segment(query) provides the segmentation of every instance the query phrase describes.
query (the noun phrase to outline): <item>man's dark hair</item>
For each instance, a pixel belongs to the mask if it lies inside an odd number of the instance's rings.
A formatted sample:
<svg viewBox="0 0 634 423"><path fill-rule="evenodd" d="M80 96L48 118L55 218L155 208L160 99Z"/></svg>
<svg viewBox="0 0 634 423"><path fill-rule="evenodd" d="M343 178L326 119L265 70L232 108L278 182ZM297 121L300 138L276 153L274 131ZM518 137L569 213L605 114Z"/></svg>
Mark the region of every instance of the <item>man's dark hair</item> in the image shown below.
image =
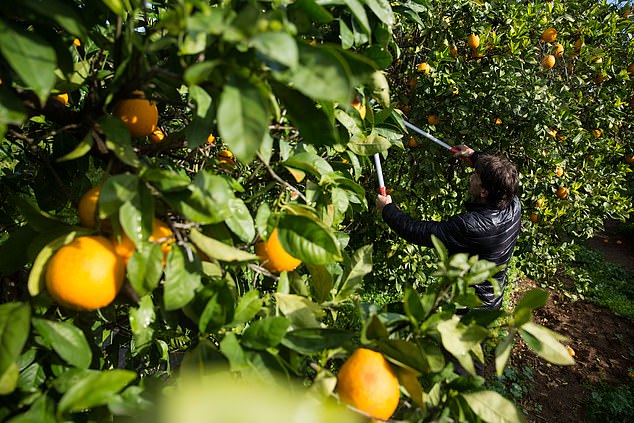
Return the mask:
<svg viewBox="0 0 634 423"><path fill-rule="evenodd" d="M477 157L475 164L475 170L480 177L482 187L488 191L487 204L498 209L504 209L510 205L519 187L519 175L515 166L508 159L492 155L482 154Z"/></svg>

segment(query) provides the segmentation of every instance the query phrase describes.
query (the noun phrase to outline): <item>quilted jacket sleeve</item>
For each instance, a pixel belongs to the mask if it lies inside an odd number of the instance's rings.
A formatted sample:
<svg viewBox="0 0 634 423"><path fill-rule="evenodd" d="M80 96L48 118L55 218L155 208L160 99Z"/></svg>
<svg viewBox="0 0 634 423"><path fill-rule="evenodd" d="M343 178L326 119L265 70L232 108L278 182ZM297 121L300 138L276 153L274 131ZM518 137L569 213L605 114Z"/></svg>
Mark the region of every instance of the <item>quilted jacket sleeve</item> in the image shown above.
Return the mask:
<svg viewBox="0 0 634 423"><path fill-rule="evenodd" d="M429 247L433 246L431 239L432 234L436 236L449 250L462 250L467 248L464 241L464 223L459 217L453 217L446 221L441 222L429 221L422 221L412 218L400 210L393 204L389 204L383 208L382 215L384 220L399 236L412 243Z"/></svg>

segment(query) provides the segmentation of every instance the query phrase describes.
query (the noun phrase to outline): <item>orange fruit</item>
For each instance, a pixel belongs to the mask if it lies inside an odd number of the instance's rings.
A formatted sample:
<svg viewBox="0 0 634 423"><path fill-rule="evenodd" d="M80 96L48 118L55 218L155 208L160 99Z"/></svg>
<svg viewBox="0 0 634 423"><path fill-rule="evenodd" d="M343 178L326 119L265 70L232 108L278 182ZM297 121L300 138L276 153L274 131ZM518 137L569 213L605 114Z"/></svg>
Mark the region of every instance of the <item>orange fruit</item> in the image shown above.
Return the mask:
<svg viewBox="0 0 634 423"><path fill-rule="evenodd" d="M634 75L634 63L630 64L627 68L627 72L631 75Z"/></svg>
<svg viewBox="0 0 634 423"><path fill-rule="evenodd" d="M484 57L484 54L476 49L473 49L472 48L471 53L472 58L477 59Z"/></svg>
<svg viewBox="0 0 634 423"><path fill-rule="evenodd" d="M165 133L159 128L157 128L150 134L149 138L151 143L156 144L160 143L165 137Z"/></svg>
<svg viewBox="0 0 634 423"><path fill-rule="evenodd" d="M170 243L173 242L173 233L167 225L155 217L153 220L153 225L152 234L148 237L148 241L154 243L161 242L161 249L163 253L163 264L164 266L167 255L172 248ZM137 247L127 235L122 234L120 242L113 236L114 249L117 255L121 257L125 263L126 266Z"/></svg>
<svg viewBox="0 0 634 423"><path fill-rule="evenodd" d="M359 112L361 119L365 119L366 113L366 107L364 103L363 102L361 97L356 97L354 101L352 102L352 106Z"/></svg>
<svg viewBox="0 0 634 423"><path fill-rule="evenodd" d="M80 220L80 224L85 227L92 228L96 227L95 215L96 215L101 186L97 185L88 190L81 198L78 205L78 212ZM102 223L107 221L103 220Z"/></svg>
<svg viewBox="0 0 634 423"><path fill-rule="evenodd" d="M207 143L211 144L213 145L215 141L216 138L215 137L212 133L210 133L207 139Z"/></svg>
<svg viewBox="0 0 634 423"><path fill-rule="evenodd" d="M552 68L555 64L556 60L554 55L547 55L542 58L541 62L541 66L546 69L548 69Z"/></svg>
<svg viewBox="0 0 634 423"><path fill-rule="evenodd" d="M563 168L561 167L557 167L556 171L556 175L559 177L563 176L564 172Z"/></svg>
<svg viewBox="0 0 634 423"><path fill-rule="evenodd" d="M545 42L551 43L555 40L557 36L557 32L555 28L548 28L543 32L542 36L542 40Z"/></svg>
<svg viewBox="0 0 634 423"><path fill-rule="evenodd" d="M52 96L52 100L53 99L59 102L64 106L68 104L69 97L67 93L63 93L59 94Z"/></svg>
<svg viewBox="0 0 634 423"><path fill-rule="evenodd" d="M609 239L604 239L601 241L605 244L608 244L609 243Z"/></svg>
<svg viewBox="0 0 634 423"><path fill-rule="evenodd" d="M391 367L382 354L365 348L358 348L344 363L339 370L337 377L336 391L342 401L376 418L389 419L397 408L400 396L399 383L397 378Z"/></svg>
<svg viewBox="0 0 634 423"><path fill-rule="evenodd" d="M76 47L80 47L81 46L81 42L79 38L75 38L73 41L73 45Z"/></svg>
<svg viewBox="0 0 634 423"><path fill-rule="evenodd" d="M562 56L564 52L564 48L562 44L560 43L555 43L553 47L553 55L556 57Z"/></svg>
<svg viewBox="0 0 634 423"><path fill-rule="evenodd" d="M501 125L503 123L502 119L500 119L499 117L495 119L494 123L497 125Z"/></svg>
<svg viewBox="0 0 634 423"><path fill-rule="evenodd" d="M602 133L600 129L596 129L592 131L593 136L596 138L597 138L601 137Z"/></svg>
<svg viewBox="0 0 634 423"><path fill-rule="evenodd" d="M438 125L440 121L437 115L428 115L427 118L428 123L431 125Z"/></svg>
<svg viewBox="0 0 634 423"><path fill-rule="evenodd" d="M122 259L115 253L113 245L110 240L102 236L82 236L75 239L55 252L48 262L45 273L45 280L47 291L58 304L73 309L83 311L91 311L109 305L115 298L123 284L125 272L125 265Z"/></svg>
<svg viewBox="0 0 634 423"><path fill-rule="evenodd" d="M617 240L616 239L615 244L618 246L622 245L623 241L622 243L622 240Z"/></svg>
<svg viewBox="0 0 634 423"><path fill-rule="evenodd" d="M260 241L256 243L255 252L261 259L261 266L273 273L278 273L284 271L291 271L298 267L302 262L285 251L279 240L277 228L274 228L267 241Z"/></svg>
<svg viewBox="0 0 634 423"><path fill-rule="evenodd" d="M480 38L478 35L474 34L470 34L467 38L467 42L468 46L472 49L476 49L479 47L480 43Z"/></svg>
<svg viewBox="0 0 634 423"><path fill-rule="evenodd" d="M539 215L537 213L533 213L530 215L530 219L532 223L537 223L539 219Z"/></svg>
<svg viewBox="0 0 634 423"><path fill-rule="evenodd" d="M569 193L569 192L567 188L563 186L562 186L558 188L556 192L556 196L562 199L566 199Z"/></svg>
<svg viewBox="0 0 634 423"><path fill-rule="evenodd" d="M581 48L583 44L583 42L581 38L580 38L578 39L577 39L574 45L575 50L579 51Z"/></svg>
<svg viewBox="0 0 634 423"><path fill-rule="evenodd" d="M451 44L449 48L449 52L452 57L457 57L458 53L458 50L455 44Z"/></svg>
<svg viewBox="0 0 634 423"><path fill-rule="evenodd" d="M143 97L144 93L139 90L131 92L134 97L123 99L116 103L113 109L113 115L121 119L128 129L132 137L140 137L149 136L156 129L158 121L158 110L157 105Z"/></svg>
<svg viewBox="0 0 634 423"><path fill-rule="evenodd" d="M431 69L430 65L428 63L424 62L419 64L418 63L417 70L422 72L426 75L428 75L430 73Z"/></svg>
<svg viewBox="0 0 634 423"><path fill-rule="evenodd" d="M223 149L219 151L218 156L217 156L220 163L232 166L235 166L235 159L233 154L230 150L226 149Z"/></svg>
<svg viewBox="0 0 634 423"><path fill-rule="evenodd" d="M575 351L570 346L566 346L566 348L570 356L573 357L576 355Z"/></svg>
<svg viewBox="0 0 634 423"><path fill-rule="evenodd" d="M411 78L409 81L409 86L413 88L414 87L417 85L418 81L418 79L416 78Z"/></svg>
<svg viewBox="0 0 634 423"><path fill-rule="evenodd" d="M539 198L536 203L536 207L539 208L541 208L542 207L544 203L544 199L543 198Z"/></svg>
<svg viewBox="0 0 634 423"><path fill-rule="evenodd" d="M630 155L626 155L625 160L628 164L634 164L634 155L632 154L628 154Z"/></svg>
<svg viewBox="0 0 634 423"><path fill-rule="evenodd" d="M412 137L411 135L408 141L408 146L411 148L415 148L419 145L418 144L416 140L413 136Z"/></svg>
<svg viewBox="0 0 634 423"><path fill-rule="evenodd" d="M555 138L557 135L558 131L555 129L547 129L547 133L550 138Z"/></svg>

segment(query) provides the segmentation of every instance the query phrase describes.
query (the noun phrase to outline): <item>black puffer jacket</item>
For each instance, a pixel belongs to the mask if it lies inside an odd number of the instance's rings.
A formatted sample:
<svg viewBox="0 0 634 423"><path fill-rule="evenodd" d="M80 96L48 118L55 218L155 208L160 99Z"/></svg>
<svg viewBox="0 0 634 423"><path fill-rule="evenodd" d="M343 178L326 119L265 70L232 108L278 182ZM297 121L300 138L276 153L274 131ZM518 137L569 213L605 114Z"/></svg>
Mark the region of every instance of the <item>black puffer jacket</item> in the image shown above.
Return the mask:
<svg viewBox="0 0 634 423"><path fill-rule="evenodd" d="M401 211L393 204L389 204L383 208L382 214L384 221L400 236L411 243L432 247L431 234L439 238L447 248L450 254L467 253L500 265L507 265L511 257L520 230L521 214L521 205L517 195L508 208L501 210L495 209L483 204L468 204L466 212L451 217L447 220L442 222L430 221L421 221L410 217ZM503 296L495 297L492 285L486 282L475 286L476 293L483 302L483 308L492 309L500 309ZM495 276L503 291L506 281L506 271L501 271Z"/></svg>

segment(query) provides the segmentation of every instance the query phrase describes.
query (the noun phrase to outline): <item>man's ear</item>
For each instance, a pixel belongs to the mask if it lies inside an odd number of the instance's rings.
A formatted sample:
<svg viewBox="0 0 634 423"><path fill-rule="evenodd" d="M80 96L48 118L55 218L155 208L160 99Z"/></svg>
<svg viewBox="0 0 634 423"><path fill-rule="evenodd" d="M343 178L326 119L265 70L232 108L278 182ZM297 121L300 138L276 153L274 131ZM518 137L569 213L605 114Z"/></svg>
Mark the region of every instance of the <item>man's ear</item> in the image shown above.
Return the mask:
<svg viewBox="0 0 634 423"><path fill-rule="evenodd" d="M486 200L487 199L489 194L488 190L481 188L481 191L480 196L482 200Z"/></svg>

